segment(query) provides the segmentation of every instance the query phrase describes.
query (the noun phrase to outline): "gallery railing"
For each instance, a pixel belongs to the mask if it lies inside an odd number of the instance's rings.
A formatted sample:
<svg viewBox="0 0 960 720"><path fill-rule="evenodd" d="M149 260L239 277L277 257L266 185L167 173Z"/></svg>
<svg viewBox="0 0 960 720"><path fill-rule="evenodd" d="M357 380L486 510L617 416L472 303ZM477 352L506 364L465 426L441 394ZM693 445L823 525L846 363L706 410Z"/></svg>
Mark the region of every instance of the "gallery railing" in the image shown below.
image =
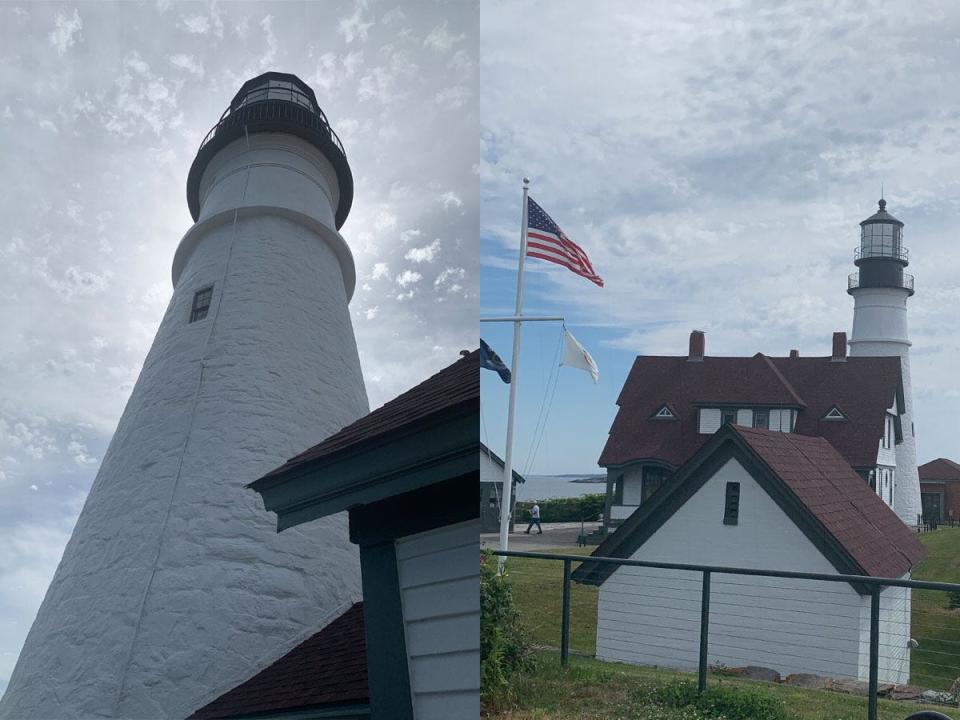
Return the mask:
<svg viewBox="0 0 960 720"><path fill-rule="evenodd" d="M957 705L960 683L960 609L960 584L892 578L766 570L708 565L651 562L616 558L515 551L492 551L497 555L525 560L521 568L508 560L506 570L515 582L535 580L539 607L549 606L545 596L557 582L560 596L559 654L562 666L569 664L571 628L571 591L574 569L587 560L598 573L626 568L639 569L631 576L622 578L597 614L597 642L620 648L605 659L677 668L697 668L699 691L706 689L708 671L721 674L731 670L722 662L709 665L710 654L754 667L758 656L791 668L791 672L833 683L849 692L867 691L867 720L876 720L881 669L887 677L909 667L909 683L934 687L916 699L925 702ZM816 675L818 667L838 667L841 660L856 673L833 678ZM610 633L611 616L622 630L619 639L601 633ZM893 691L894 681L884 681L884 691ZM857 684L862 673L867 676L866 687ZM638 658L625 661L613 656L619 654Z"/></svg>

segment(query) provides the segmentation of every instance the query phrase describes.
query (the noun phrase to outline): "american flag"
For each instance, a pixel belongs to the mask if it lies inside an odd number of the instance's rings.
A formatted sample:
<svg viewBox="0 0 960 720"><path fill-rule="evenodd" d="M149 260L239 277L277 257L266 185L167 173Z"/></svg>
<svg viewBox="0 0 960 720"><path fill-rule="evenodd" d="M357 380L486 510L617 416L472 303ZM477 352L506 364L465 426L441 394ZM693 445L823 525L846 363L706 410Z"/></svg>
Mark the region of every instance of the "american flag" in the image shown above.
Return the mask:
<svg viewBox="0 0 960 720"><path fill-rule="evenodd" d="M587 256L579 246L569 239L552 219L532 198L528 197L527 248L527 256L543 259L563 266L603 288L603 281L595 272Z"/></svg>

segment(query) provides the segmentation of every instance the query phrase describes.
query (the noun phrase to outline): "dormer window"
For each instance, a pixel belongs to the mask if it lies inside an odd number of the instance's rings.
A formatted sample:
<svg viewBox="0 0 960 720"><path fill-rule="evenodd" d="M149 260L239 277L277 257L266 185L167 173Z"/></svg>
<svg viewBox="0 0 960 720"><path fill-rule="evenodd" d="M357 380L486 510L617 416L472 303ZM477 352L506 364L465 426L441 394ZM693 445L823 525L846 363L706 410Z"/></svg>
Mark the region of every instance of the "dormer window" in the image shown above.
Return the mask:
<svg viewBox="0 0 960 720"><path fill-rule="evenodd" d="M666 404L661 406L658 411L654 414L653 419L676 419L676 416Z"/></svg>
<svg viewBox="0 0 960 720"><path fill-rule="evenodd" d="M823 417L824 420L839 421L848 419L834 404Z"/></svg>

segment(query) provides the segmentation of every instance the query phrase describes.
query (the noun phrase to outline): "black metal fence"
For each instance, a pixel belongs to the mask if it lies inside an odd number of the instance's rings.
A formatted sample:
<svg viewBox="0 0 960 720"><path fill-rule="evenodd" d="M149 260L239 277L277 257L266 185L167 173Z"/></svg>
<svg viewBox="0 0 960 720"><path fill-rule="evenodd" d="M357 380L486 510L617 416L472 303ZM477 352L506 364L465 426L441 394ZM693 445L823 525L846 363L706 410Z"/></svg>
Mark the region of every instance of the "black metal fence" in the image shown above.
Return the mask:
<svg viewBox="0 0 960 720"><path fill-rule="evenodd" d="M709 670L730 672L733 664L785 668L796 678L849 691L865 678L869 720L877 719L877 700L881 690L910 699L956 705L960 691L960 608L960 584L913 580L657 562L535 552L495 551L496 555L526 559L521 568L510 562L507 568L516 581L537 581L537 602L543 607L557 607L545 597L553 587L560 593L559 653L562 665L567 665L570 652L572 592L584 592L572 579L574 567L587 560L612 572L596 594L596 615L580 620L587 625L596 617L596 658L697 671L700 691L705 690ZM920 685L911 698L905 688ZM582 642L584 628L575 628Z"/></svg>

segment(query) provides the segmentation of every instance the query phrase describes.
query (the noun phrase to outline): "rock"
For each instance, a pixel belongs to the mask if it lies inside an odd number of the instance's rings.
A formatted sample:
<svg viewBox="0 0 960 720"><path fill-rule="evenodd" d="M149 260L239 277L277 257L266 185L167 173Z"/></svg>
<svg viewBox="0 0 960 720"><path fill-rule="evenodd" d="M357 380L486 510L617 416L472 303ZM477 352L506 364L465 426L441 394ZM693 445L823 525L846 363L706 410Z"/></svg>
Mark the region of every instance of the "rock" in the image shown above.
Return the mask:
<svg viewBox="0 0 960 720"><path fill-rule="evenodd" d="M864 696L868 695L869 686L867 682L858 680L848 679L834 679L831 684L831 689L843 693Z"/></svg>
<svg viewBox="0 0 960 720"><path fill-rule="evenodd" d="M808 673L789 674L783 681L786 684L802 688L813 689L830 689L832 685L832 681L828 678Z"/></svg>
<svg viewBox="0 0 960 720"><path fill-rule="evenodd" d="M730 668L729 673L744 679L755 680L759 680L780 683L781 679L779 672L768 668L757 666L747 666L739 668Z"/></svg>
<svg viewBox="0 0 960 720"><path fill-rule="evenodd" d="M953 696L948 692L932 690L926 690L921 693L921 700L926 703L947 705L951 705L954 703Z"/></svg>
<svg viewBox="0 0 960 720"><path fill-rule="evenodd" d="M894 700L917 700L920 698L923 691L920 687L912 685L897 685L891 691L889 697Z"/></svg>

